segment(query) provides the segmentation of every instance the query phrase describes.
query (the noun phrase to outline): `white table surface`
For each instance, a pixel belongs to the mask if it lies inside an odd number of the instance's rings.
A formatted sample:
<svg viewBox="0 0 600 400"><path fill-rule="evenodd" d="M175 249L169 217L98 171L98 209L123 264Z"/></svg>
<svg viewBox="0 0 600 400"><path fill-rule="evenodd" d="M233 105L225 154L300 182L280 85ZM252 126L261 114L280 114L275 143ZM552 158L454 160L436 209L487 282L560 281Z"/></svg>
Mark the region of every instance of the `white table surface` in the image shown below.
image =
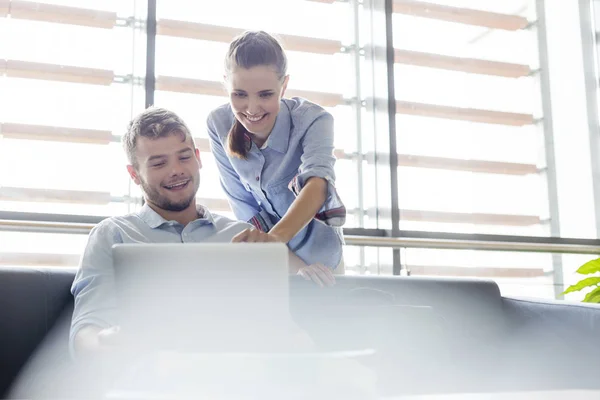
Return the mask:
<svg viewBox="0 0 600 400"><path fill-rule="evenodd" d="M567 400L600 400L600 391L558 390L556 391L531 391L517 392L495 393L484 393L452 394L406 396L386 397L380 400L473 400L505 400Z"/></svg>

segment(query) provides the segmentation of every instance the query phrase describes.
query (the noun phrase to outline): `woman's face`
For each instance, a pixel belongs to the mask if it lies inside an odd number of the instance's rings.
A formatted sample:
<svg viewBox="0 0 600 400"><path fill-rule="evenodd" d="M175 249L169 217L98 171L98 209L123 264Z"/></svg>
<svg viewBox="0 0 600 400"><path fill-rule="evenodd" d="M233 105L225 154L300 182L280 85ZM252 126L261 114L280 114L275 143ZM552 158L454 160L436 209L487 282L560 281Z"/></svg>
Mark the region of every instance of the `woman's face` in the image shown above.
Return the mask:
<svg viewBox="0 0 600 400"><path fill-rule="evenodd" d="M280 101L285 92L289 76L280 79L275 69L271 66L266 65L253 67L249 69L241 68L236 68L227 78L231 106L238 121L245 127L247 131L261 138L266 138L272 130L280 107Z"/></svg>

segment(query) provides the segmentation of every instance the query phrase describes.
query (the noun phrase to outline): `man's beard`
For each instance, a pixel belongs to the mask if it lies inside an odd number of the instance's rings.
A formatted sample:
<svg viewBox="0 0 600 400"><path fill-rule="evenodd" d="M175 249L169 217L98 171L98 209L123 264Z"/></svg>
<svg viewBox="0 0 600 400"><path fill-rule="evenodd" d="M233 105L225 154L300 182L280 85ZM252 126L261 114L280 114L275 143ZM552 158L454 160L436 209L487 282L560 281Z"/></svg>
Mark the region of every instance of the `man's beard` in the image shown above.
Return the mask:
<svg viewBox="0 0 600 400"><path fill-rule="evenodd" d="M178 212L182 211L188 208L194 199L196 194L199 187L199 180L191 180L190 184L195 185L193 192L189 198L182 200L178 202L174 202L170 200L165 196L161 195L158 191L148 185L145 181L141 180L140 186L141 186L146 198L147 202L151 203L160 208L167 211Z"/></svg>

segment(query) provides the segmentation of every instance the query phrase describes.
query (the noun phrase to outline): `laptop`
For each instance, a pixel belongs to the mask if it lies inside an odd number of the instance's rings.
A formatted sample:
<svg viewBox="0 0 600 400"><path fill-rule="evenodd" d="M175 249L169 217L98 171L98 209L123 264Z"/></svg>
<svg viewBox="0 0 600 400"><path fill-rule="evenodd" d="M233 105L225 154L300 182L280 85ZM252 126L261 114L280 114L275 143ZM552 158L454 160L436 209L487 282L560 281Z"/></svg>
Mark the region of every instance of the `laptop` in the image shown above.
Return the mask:
<svg viewBox="0 0 600 400"><path fill-rule="evenodd" d="M157 394L167 393L165 398L221 397L226 398L287 398L292 393L300 394L295 398L316 398L312 392L332 398L345 391L356 396L357 390L346 382L339 382L341 377L349 382L364 382L369 372L350 359L374 356L373 349L361 349L353 351L325 352L303 346L296 336L298 328L291 322L289 290L288 247L280 243L207 244L120 244L113 247L116 292L120 317L121 333L129 345L120 347L127 353L122 358L133 365L123 372L106 398L158 398ZM349 369L357 368L356 374L348 373ZM319 379L324 374L328 379Z"/></svg>
<svg viewBox="0 0 600 400"><path fill-rule="evenodd" d="M289 296L288 247L281 243L165 243L161 244L119 244L113 246L113 257L117 302L120 315L121 334L136 346L149 347L162 350L213 351L265 350L264 335L277 335L278 331L283 334L293 326L289 310Z"/></svg>

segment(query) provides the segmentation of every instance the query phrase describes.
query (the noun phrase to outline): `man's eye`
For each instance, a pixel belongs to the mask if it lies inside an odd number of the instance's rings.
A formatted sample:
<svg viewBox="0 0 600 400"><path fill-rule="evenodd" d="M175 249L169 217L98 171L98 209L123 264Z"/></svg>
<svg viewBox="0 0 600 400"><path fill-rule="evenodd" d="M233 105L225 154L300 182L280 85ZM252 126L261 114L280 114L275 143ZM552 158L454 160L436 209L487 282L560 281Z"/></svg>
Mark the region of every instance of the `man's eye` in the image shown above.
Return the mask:
<svg viewBox="0 0 600 400"><path fill-rule="evenodd" d="M274 94L272 93L263 93L259 96L263 98L268 98L272 96Z"/></svg>
<svg viewBox="0 0 600 400"><path fill-rule="evenodd" d="M242 93L234 93L232 94L236 97L246 97L246 95Z"/></svg>
<svg viewBox="0 0 600 400"><path fill-rule="evenodd" d="M163 162L159 162L161 163L153 164L152 167L160 167L165 165L165 163Z"/></svg>
<svg viewBox="0 0 600 400"><path fill-rule="evenodd" d="M183 156L185 157L181 157L180 160L188 160L192 157L188 156Z"/></svg>

